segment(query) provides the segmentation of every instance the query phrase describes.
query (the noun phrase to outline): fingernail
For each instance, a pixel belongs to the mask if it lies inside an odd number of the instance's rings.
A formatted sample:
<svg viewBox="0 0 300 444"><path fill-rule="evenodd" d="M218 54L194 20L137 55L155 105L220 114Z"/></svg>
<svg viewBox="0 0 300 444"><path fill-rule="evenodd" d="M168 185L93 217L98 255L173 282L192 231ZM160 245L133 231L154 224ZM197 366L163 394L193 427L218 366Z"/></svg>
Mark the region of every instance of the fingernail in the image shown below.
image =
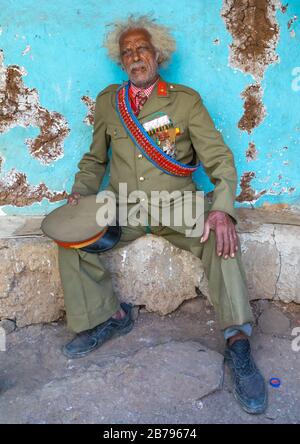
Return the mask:
<svg viewBox="0 0 300 444"><path fill-rule="evenodd" d="M235 256L235 254L231 254L231 257L234 258Z"/></svg>
<svg viewBox="0 0 300 444"><path fill-rule="evenodd" d="M219 251L218 256L221 256L223 254L220 252Z"/></svg>
<svg viewBox="0 0 300 444"><path fill-rule="evenodd" d="M225 259L228 259L228 255L225 255Z"/></svg>
<svg viewBox="0 0 300 444"><path fill-rule="evenodd" d="M200 242L201 243L203 243L203 237L201 237Z"/></svg>

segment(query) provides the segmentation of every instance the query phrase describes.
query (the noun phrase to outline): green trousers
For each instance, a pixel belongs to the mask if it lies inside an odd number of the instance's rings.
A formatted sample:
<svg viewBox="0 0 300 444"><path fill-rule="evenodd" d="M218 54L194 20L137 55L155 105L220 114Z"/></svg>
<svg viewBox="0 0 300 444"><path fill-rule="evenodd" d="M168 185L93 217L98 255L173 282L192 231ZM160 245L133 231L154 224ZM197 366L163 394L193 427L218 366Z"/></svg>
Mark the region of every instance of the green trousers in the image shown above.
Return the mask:
<svg viewBox="0 0 300 444"><path fill-rule="evenodd" d="M76 333L92 328L105 321L121 307L119 301L113 290L110 274L106 271L101 261L101 255L93 254L74 249L66 249L59 246L59 265L64 295L68 327ZM215 310L222 330L231 327L253 322L253 317L250 305L244 272L241 260L240 248L235 258L224 259L216 254L215 233L211 232L208 241L202 245L199 238L189 238L180 233L175 231L168 227L151 227L151 233L155 235L160 236L169 241L177 247L189 251L201 259L208 280L210 298ZM119 248L146 234L146 227L128 227L122 227L122 235L120 241L115 248Z"/></svg>

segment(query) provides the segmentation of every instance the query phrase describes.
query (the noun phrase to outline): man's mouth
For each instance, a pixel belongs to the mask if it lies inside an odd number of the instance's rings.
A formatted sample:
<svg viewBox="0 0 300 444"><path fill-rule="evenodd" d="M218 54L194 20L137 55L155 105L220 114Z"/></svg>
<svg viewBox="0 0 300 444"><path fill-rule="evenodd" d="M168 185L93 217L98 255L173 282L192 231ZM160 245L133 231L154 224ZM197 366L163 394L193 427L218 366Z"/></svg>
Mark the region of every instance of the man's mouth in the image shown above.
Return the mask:
<svg viewBox="0 0 300 444"><path fill-rule="evenodd" d="M132 68L131 73L135 74L136 73L141 73L146 72L146 69L143 65L142 67L138 67Z"/></svg>

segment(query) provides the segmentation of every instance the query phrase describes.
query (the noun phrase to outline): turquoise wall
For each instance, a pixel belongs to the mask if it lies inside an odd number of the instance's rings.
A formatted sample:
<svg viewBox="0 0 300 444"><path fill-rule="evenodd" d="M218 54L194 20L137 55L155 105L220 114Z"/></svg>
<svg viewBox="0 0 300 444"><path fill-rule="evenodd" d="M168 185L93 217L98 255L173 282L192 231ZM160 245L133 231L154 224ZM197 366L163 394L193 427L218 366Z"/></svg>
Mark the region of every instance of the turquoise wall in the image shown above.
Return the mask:
<svg viewBox="0 0 300 444"><path fill-rule="evenodd" d="M276 49L281 61L267 68L262 84L264 91L263 101L267 111L266 119L249 135L238 128L237 124L243 114L243 100L240 95L246 86L254 82L251 76L229 66L229 45L232 39L221 16L222 0L153 0L149 1L129 0L79 0L47 1L20 0L8 1L0 0L0 43L4 56L4 69L13 64L24 68L28 74L22 78L25 85L38 91L40 105L47 110L59 112L66 120L70 131L63 144L63 156L47 165L31 155L25 143L25 139L38 137L39 129L35 127L16 126L0 134L0 155L3 159L0 180L13 169L25 173L31 186L36 186L42 182L52 191L70 190L78 161L88 149L91 139L92 127L83 122L87 114L87 106L80 100L84 96L95 98L98 92L110 83L117 83L124 80L124 73L108 59L105 49L101 47L107 23L131 13L144 13L153 12L158 21L171 27L178 44L178 50L169 66L162 71L163 78L172 82L183 83L199 91L218 128L222 131L225 140L234 152L239 176L250 170L257 175L250 185L257 193L266 189L266 194L252 204L259 206L266 202L296 204L300 201L300 164L299 160L300 118L300 67L300 43L300 0L289 0L288 11L284 14L278 9L277 18L280 29L280 39ZM49 212L56 204L44 198L41 203L17 207L10 205L2 205L2 212L9 214L41 214ZM256 146L259 152L256 160L248 162L245 153L251 140ZM198 172L195 178L208 192L212 186L202 172ZM289 30L287 24L289 19L295 16L299 17ZM214 39L219 39L220 44L214 44Z"/></svg>

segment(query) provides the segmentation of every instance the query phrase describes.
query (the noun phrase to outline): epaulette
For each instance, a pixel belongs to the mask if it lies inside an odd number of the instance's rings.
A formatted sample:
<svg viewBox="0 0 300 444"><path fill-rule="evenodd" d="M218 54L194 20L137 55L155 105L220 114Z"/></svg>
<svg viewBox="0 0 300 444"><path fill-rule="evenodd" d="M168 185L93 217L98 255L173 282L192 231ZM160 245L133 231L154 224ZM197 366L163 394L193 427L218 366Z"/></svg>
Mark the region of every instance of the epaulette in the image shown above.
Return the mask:
<svg viewBox="0 0 300 444"><path fill-rule="evenodd" d="M111 84L101 91L100 92L98 95L98 97L99 97L107 93L112 92L116 92L117 88L121 85L117 84Z"/></svg>
<svg viewBox="0 0 300 444"><path fill-rule="evenodd" d="M181 84L169 83L169 88L168 88L170 92L182 92L195 96L199 96L199 93L195 90L191 88Z"/></svg>

